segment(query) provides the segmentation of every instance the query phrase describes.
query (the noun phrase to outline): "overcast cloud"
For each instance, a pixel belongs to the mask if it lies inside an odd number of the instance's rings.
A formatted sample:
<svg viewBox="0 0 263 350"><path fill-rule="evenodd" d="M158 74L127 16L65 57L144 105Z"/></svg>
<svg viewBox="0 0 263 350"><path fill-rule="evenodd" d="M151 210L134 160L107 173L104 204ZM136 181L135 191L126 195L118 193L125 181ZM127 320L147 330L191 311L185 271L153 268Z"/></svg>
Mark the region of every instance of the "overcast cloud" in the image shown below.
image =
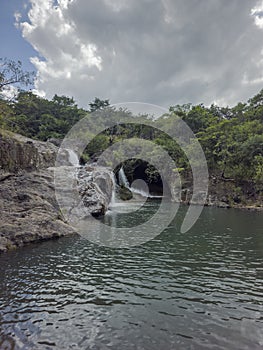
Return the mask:
<svg viewBox="0 0 263 350"><path fill-rule="evenodd" d="M31 57L38 72L36 84L36 90L50 99L54 94L73 96L80 105L85 108L94 97L109 98L114 103L129 101L138 101L152 103L167 107L174 104L190 102L210 104L214 102L231 105L239 101L245 101L259 91L263 86L263 1L217 0L56 0L30 0L31 5L27 22L18 23L24 37L39 53L42 58Z"/></svg>

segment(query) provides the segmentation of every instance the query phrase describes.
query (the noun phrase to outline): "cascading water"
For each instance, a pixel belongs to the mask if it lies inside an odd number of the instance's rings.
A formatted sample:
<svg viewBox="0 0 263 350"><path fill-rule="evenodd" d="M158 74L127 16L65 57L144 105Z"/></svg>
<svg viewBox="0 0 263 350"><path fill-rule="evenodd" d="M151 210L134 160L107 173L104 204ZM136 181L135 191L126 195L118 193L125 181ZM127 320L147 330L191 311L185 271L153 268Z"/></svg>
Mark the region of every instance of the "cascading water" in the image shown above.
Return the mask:
<svg viewBox="0 0 263 350"><path fill-rule="evenodd" d="M119 184L127 188L130 188L130 185L125 173L123 167L121 167L118 174L119 182Z"/></svg>
<svg viewBox="0 0 263 350"><path fill-rule="evenodd" d="M68 160L72 166L79 166L79 160L78 156L75 151L74 151L71 149L66 149L68 153Z"/></svg>
<svg viewBox="0 0 263 350"><path fill-rule="evenodd" d="M107 167L94 163L88 163L84 165L80 165L78 154L70 148L63 148L62 153L63 167L57 167L56 176L56 186L60 204L65 211L65 217L74 223L87 212L96 215L104 215L108 208L115 205L116 199L116 180L114 172ZM72 191L72 195L65 195L65 189L68 191Z"/></svg>
<svg viewBox="0 0 263 350"><path fill-rule="evenodd" d="M132 193L137 194L138 194L143 197L154 198L162 198L162 196L152 195L149 194L149 192L142 189L132 187L128 188L130 189Z"/></svg>
<svg viewBox="0 0 263 350"><path fill-rule="evenodd" d="M116 179L114 173L114 172L111 173L112 189L112 194L110 204L110 206L114 206L116 202Z"/></svg>
<svg viewBox="0 0 263 350"><path fill-rule="evenodd" d="M137 188L130 186L129 182L125 173L123 167L121 167L118 174L119 184L129 189L132 193L137 194L143 197L150 198L162 198L162 196L158 196L150 195L148 190L145 190L141 188Z"/></svg>

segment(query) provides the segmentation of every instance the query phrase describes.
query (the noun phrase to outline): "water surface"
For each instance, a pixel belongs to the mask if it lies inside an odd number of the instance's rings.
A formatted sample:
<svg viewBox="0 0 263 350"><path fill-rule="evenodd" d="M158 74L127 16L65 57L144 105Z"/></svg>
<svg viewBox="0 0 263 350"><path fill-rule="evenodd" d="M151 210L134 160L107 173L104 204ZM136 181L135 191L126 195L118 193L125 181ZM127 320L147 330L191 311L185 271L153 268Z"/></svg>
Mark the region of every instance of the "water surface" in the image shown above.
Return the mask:
<svg viewBox="0 0 263 350"><path fill-rule="evenodd" d="M182 206L171 225L159 236L144 245L127 249L112 249L98 246L77 236L31 245L0 256L0 318L1 340L13 344L13 349L145 349L149 350L190 349L263 349L263 246L262 213L230 209L205 208L197 223L187 234L180 234L179 229L187 208ZM156 203L152 201L148 204L147 212L156 210ZM121 213L114 217L115 222L128 220ZM138 220L138 213L134 216L130 212L129 221Z"/></svg>

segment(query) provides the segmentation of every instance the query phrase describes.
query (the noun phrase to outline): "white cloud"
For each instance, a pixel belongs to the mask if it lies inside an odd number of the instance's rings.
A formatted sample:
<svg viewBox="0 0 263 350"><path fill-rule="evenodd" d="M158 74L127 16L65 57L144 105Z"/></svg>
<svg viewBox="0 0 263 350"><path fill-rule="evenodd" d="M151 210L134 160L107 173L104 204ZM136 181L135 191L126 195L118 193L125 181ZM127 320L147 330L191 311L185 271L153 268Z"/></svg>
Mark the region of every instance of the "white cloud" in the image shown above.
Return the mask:
<svg viewBox="0 0 263 350"><path fill-rule="evenodd" d="M254 85L263 84L263 76L253 79L249 79L246 73L245 73L242 80L242 84L247 85Z"/></svg>
<svg viewBox="0 0 263 350"><path fill-rule="evenodd" d="M115 12L119 12L124 9L128 7L128 2L130 1L124 0L113 0L115 1L109 0L104 0L104 3L109 7Z"/></svg>
<svg viewBox="0 0 263 350"><path fill-rule="evenodd" d="M22 16L21 13L16 11L14 14L15 21L16 23L20 21Z"/></svg>
<svg viewBox="0 0 263 350"><path fill-rule="evenodd" d="M254 18L255 23L259 28L263 29L263 0L256 5L256 6L251 9L251 14Z"/></svg>
<svg viewBox="0 0 263 350"><path fill-rule="evenodd" d="M5 98L3 99L11 100L15 98L18 93L18 88L16 86L12 85L7 85L9 86L5 86L2 90L1 93L1 97Z"/></svg>
<svg viewBox="0 0 263 350"><path fill-rule="evenodd" d="M86 106L96 96L110 99L113 103L125 101L143 101L167 106L187 102L210 104L214 101L223 101L227 104L232 104L250 97L260 89L262 84L262 54L263 40L261 26L263 4L254 1L224 0L133 0L57 0L55 4L52 0L30 0L31 6L28 15L28 21L20 24L23 35L39 53L40 58L35 57L30 59L37 69L36 90L45 91L47 97L51 97L56 93L75 97L81 106Z"/></svg>
<svg viewBox="0 0 263 350"><path fill-rule="evenodd" d="M68 93L64 89L66 80L70 83L71 79L79 79L79 75L82 70L89 70L90 74L87 75L87 79L92 79L92 75L96 70L101 71L101 58L96 54L97 49L95 44L91 43L87 43L79 39L73 22L67 19L64 14L67 10L70 1L66 0L59 0L56 7L51 0L44 1L40 0L31 0L31 8L29 12L29 22L20 23L23 35L39 53L45 59L41 59L32 56L31 61L37 69L36 90L41 91L41 96L45 90L48 97L56 92L52 86L54 83L59 93Z"/></svg>

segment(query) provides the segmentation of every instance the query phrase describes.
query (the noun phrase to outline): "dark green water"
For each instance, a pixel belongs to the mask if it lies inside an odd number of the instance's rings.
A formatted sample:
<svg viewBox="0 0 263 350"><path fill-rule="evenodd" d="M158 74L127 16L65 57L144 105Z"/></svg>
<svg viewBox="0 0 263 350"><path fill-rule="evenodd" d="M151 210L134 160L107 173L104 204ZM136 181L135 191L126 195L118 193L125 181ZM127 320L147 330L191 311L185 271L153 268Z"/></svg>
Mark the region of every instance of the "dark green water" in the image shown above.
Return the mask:
<svg viewBox="0 0 263 350"><path fill-rule="evenodd" d="M263 349L263 222L261 213L236 210L205 208L200 218L193 228L186 234L178 233L186 208L182 207L171 226L153 240L141 246L128 249L113 249L97 246L79 237L73 237L32 245L0 256L0 322L2 349L9 342L9 349L129 349L167 350L172 349L246 349L250 350ZM155 205L151 204L147 210L154 210ZM138 220L131 215L130 220Z"/></svg>

